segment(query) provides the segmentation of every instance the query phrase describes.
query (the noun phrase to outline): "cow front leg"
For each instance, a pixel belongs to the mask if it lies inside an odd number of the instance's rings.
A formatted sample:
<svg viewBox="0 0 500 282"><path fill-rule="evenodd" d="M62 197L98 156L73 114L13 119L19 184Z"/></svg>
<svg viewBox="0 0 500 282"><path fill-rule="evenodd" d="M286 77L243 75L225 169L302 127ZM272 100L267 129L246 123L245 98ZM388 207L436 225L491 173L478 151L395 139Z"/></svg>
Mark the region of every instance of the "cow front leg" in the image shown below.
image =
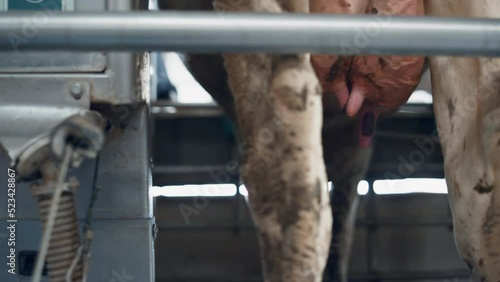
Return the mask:
<svg viewBox="0 0 500 282"><path fill-rule="evenodd" d="M249 192L249 204L258 232L262 257L264 282L321 282L330 244L332 219L326 182L326 176L321 143L322 113L321 88L310 64L310 55L233 55L224 55L230 86L234 97L238 122L244 143L240 148L244 149L244 162L242 170L242 176ZM235 0L215 1L215 7L224 11L293 12L307 12L308 2L304 0L293 1L279 0L245 1Z"/></svg>
<svg viewBox="0 0 500 282"><path fill-rule="evenodd" d="M321 143L322 109L320 87L310 65L308 55L299 56L269 56L271 70L268 85L257 95L253 115L239 116L240 126L251 126L250 133L245 140L249 142L252 151L248 152L243 170L244 181L248 188L250 204L259 233L265 281L301 282L305 281L320 282L328 254L332 221L326 182L326 176ZM241 97L236 96L237 104Z"/></svg>

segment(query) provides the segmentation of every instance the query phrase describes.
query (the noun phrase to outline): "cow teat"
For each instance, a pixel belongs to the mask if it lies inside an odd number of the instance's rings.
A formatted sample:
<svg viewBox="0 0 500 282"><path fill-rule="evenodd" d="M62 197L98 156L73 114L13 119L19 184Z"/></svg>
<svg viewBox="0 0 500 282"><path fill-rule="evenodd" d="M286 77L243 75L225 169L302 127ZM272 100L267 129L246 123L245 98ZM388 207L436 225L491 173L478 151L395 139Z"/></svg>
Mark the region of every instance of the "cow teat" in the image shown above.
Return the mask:
<svg viewBox="0 0 500 282"><path fill-rule="evenodd" d="M380 111L364 105L361 109L359 113L358 130L358 142L361 148L365 148L369 147L372 141L376 126L376 122L379 116Z"/></svg>

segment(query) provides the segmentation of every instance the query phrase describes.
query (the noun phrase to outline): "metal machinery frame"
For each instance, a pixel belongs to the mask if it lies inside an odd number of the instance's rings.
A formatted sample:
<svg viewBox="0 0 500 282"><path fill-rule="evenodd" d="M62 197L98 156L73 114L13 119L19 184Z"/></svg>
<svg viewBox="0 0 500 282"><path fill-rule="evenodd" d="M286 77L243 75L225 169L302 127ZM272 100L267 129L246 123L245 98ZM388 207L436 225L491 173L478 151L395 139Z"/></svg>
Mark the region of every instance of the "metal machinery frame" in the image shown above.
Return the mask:
<svg viewBox="0 0 500 282"><path fill-rule="evenodd" d="M37 154L44 149L39 145L49 139L53 150L62 149L61 144L56 144L58 134L62 134L61 142L69 142L69 137L75 137L71 127L77 126L77 131L82 131L82 116L88 113L99 113L103 127L107 137L97 158L80 160L81 164L68 172L69 180L61 197L61 213L66 211L63 205L75 201L75 214L83 242L90 233L92 241L87 281L154 281L154 219L152 213L152 202L147 191L151 182L148 144L149 88L149 53L116 52L112 53L96 52L53 52L47 51L15 52L15 44L0 54L0 143L5 152L0 157L0 166L3 172L0 177L0 183L7 183L7 167L15 167L18 175L16 191L16 276L4 271L0 272L0 282L30 281L34 271L36 252L40 247L41 222L39 213L46 213L41 198L30 194L30 185L34 191L38 186L31 185L37 176L21 174L28 165L38 166L41 160ZM26 13L23 17L25 24L19 34L13 30L2 35L22 44L37 37L45 20L71 11L82 12L99 12L145 10L148 6L148 0L42 0L47 6L36 13ZM0 253L7 254L6 234L7 220L12 220L7 213L7 201L1 200L0 205ZM49 8L54 4L62 6L63 12ZM0 10L5 10L7 4L6 0L0 2ZM66 202L69 192L75 193L75 197ZM3 254L0 261L4 268L7 262ZM0 18L9 17L12 12L1 13ZM36 182L45 189L46 180ZM91 228L92 232L84 233L81 228ZM45 273L40 281L50 281ZM49 251L46 263L51 264ZM86 225L91 217L91 226ZM58 231L56 226L52 235Z"/></svg>

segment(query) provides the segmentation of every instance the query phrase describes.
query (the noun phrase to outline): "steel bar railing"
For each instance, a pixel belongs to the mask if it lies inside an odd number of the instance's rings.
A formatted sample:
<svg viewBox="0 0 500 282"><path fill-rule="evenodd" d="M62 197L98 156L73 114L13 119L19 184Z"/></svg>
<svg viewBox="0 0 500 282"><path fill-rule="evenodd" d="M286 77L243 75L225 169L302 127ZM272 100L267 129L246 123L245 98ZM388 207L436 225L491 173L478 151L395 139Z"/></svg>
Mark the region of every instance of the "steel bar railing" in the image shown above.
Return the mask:
<svg viewBox="0 0 500 282"><path fill-rule="evenodd" d="M262 14L195 12L63 13L51 15L36 14L25 12L0 13L0 51L44 50L91 51L136 51L159 50L214 53L219 52L246 52L291 53L302 52L348 54L436 55L484 56L500 56L500 19L478 19L386 16L376 15L362 16L312 14Z"/></svg>

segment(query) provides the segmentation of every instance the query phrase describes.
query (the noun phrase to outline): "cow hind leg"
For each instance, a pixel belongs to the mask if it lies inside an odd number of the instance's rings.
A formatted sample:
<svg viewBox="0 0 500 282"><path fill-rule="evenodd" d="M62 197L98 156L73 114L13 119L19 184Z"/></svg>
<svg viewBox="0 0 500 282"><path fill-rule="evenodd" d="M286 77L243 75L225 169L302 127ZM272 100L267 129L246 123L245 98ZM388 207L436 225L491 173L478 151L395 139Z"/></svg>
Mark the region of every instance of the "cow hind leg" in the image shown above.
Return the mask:
<svg viewBox="0 0 500 282"><path fill-rule="evenodd" d="M321 88L310 64L308 55L244 55L228 54L224 56L231 90L234 96L238 122L244 143L241 147L245 153L242 176L249 193L249 204L258 232L262 256L264 281L271 282L317 282L321 281L328 254L332 221L326 182L326 176L321 143L322 111ZM307 8L306 1L237 1L220 1L215 1L215 7L220 10L269 12L294 11Z"/></svg>
<svg viewBox="0 0 500 282"><path fill-rule="evenodd" d="M449 181L450 199L452 206L455 237L458 249L472 276L474 282L499 282L500 280L500 182L498 179L493 182L487 183L483 176L474 177L469 179L455 175ZM498 170L496 176L500 175Z"/></svg>
<svg viewBox="0 0 500 282"><path fill-rule="evenodd" d="M472 136L463 138L464 146L470 146L477 148L468 152L463 152L463 156L454 156L450 153L447 171L451 205L454 218L454 227L456 243L463 259L469 269L474 281L479 282L491 281L500 282L500 108L491 114L496 116L495 120L490 120L487 115L480 118L482 124L479 128L480 135L476 135L477 144ZM490 135L485 131L496 125L495 134ZM474 151L483 153L475 155Z"/></svg>
<svg viewBox="0 0 500 282"><path fill-rule="evenodd" d="M460 253L471 272L474 281L500 282L500 58L482 58L434 57L429 59L432 77L434 105L441 145L445 160L445 170L453 218L456 243ZM466 0L445 0L439 1L425 0L426 15L435 16L458 16L488 18L499 18L500 2L496 0L470 1Z"/></svg>
<svg viewBox="0 0 500 282"><path fill-rule="evenodd" d="M358 146L358 129L357 122L348 122L348 123L335 126L324 129L323 139L325 159L329 160L330 166L329 175L333 180L334 187L331 200L332 204L333 219L332 242L327 267L329 281L338 282L348 282L348 269L351 250L354 237L355 227L355 223L358 207L359 197L357 189L359 183L365 176L371 157L372 147L364 149Z"/></svg>
<svg viewBox="0 0 500 282"><path fill-rule="evenodd" d="M434 104L440 139L445 159L445 170L454 225L454 233L458 249L475 282L500 282L500 94L500 59L448 58L430 58L432 72Z"/></svg>

